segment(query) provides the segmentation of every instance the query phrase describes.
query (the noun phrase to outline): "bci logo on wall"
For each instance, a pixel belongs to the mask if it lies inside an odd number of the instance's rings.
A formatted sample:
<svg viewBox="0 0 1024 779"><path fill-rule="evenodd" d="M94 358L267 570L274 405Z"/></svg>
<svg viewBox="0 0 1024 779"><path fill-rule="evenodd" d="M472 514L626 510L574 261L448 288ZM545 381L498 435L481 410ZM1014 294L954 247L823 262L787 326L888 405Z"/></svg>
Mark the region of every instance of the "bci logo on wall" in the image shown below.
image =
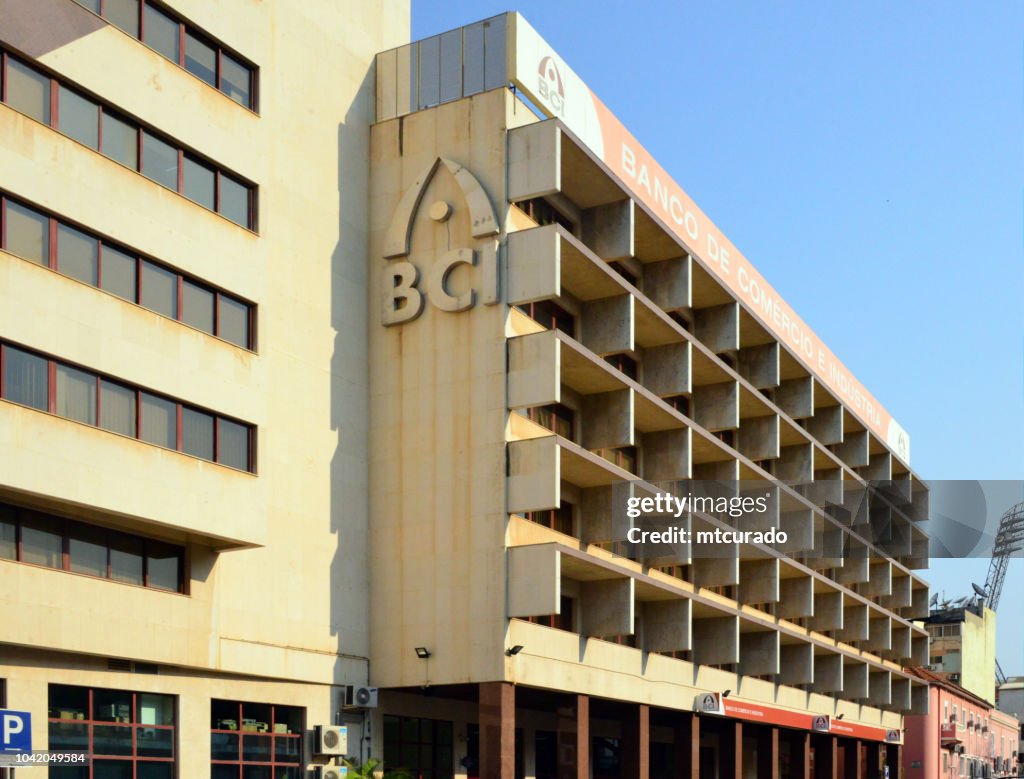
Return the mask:
<svg viewBox="0 0 1024 779"><path fill-rule="evenodd" d="M382 325L389 326L403 324L414 320L421 315L427 302L441 311L456 312L468 310L478 303L493 305L499 302L498 287L498 219L489 199L476 177L464 167L444 158L439 157L422 172L402 196L386 234L384 257L389 261L384 269L383 288ZM459 203L453 205L444 200L436 200L427 207L427 217L436 224L446 224L459 207L468 209L472 246L453 247L437 254L421 278L420 269L408 259L413 229L429 184L443 168L451 175L461 195ZM479 286L457 291L452 289L450 275L461 266L479 267ZM449 234L449 244L460 239Z"/></svg>
<svg viewBox="0 0 1024 779"><path fill-rule="evenodd" d="M553 56L546 56L539 62L538 73L538 93L541 98L546 101L557 114L563 114L565 105L565 94L564 81Z"/></svg>

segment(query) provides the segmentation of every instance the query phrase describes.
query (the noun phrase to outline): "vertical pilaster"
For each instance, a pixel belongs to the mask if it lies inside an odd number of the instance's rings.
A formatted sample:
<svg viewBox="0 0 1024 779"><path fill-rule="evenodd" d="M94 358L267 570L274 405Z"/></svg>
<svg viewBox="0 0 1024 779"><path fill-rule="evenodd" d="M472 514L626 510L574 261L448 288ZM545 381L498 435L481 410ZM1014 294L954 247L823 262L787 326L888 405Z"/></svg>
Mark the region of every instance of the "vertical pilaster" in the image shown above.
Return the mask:
<svg viewBox="0 0 1024 779"><path fill-rule="evenodd" d="M779 779L779 728L774 726L762 726L758 739L757 764L757 779Z"/></svg>
<svg viewBox="0 0 1024 779"><path fill-rule="evenodd" d="M701 719L696 713L681 713L676 723L675 730L675 772L677 776L699 779L700 775L700 731Z"/></svg>
<svg viewBox="0 0 1024 779"><path fill-rule="evenodd" d="M648 704L640 704L629 712L623 724L622 763L624 773L637 779L649 779L650 723L650 710Z"/></svg>
<svg viewBox="0 0 1024 779"><path fill-rule="evenodd" d="M814 773L815 779L838 779L838 762L837 755L838 745L836 736L825 735L815 737L814 750Z"/></svg>
<svg viewBox="0 0 1024 779"><path fill-rule="evenodd" d="M739 721L727 721L723 723L722 738L720 742L721 766L720 779L743 779L743 723Z"/></svg>
<svg viewBox="0 0 1024 779"><path fill-rule="evenodd" d="M811 779L811 734L806 731L794 731L790 737L790 755L791 775L793 779Z"/></svg>
<svg viewBox="0 0 1024 779"><path fill-rule="evenodd" d="M515 761L515 689L512 684L501 682L490 682L479 684L480 761L481 775L498 779L514 779Z"/></svg>
<svg viewBox="0 0 1024 779"><path fill-rule="evenodd" d="M590 779L590 732L589 695L575 695L569 714L560 714L558 722L558 779Z"/></svg>

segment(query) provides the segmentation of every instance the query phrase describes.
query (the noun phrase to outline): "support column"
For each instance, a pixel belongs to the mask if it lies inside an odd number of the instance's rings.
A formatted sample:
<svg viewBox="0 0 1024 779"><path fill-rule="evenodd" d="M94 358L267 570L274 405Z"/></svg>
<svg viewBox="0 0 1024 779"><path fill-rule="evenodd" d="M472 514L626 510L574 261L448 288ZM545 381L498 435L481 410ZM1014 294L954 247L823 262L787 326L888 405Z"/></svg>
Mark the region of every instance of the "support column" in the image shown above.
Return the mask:
<svg viewBox="0 0 1024 779"><path fill-rule="evenodd" d="M700 717L694 713L681 713L676 723L675 730L675 775L682 777L690 777L690 779L700 779Z"/></svg>
<svg viewBox="0 0 1024 779"><path fill-rule="evenodd" d="M493 682L479 684L480 767L482 776L495 777L495 779L514 779L515 763L515 689L512 684L501 682Z"/></svg>
<svg viewBox="0 0 1024 779"><path fill-rule="evenodd" d="M837 736L820 736L815 738L814 749L814 771L815 779L838 779Z"/></svg>
<svg viewBox="0 0 1024 779"><path fill-rule="evenodd" d="M881 751L879 742L871 741L866 745L865 774L865 779L880 779L881 775L879 768Z"/></svg>
<svg viewBox="0 0 1024 779"><path fill-rule="evenodd" d="M794 731L790 737L790 762L792 779L812 779L810 762L811 756L811 733L806 731Z"/></svg>
<svg viewBox="0 0 1024 779"><path fill-rule="evenodd" d="M722 737L720 741L720 753L721 769L719 773L720 779L743 779L743 723L739 721L724 721L722 731Z"/></svg>
<svg viewBox="0 0 1024 779"><path fill-rule="evenodd" d="M558 729L558 779L590 779L590 734L589 695L575 695L570 714L563 714L559 710Z"/></svg>
<svg viewBox="0 0 1024 779"><path fill-rule="evenodd" d="M859 739L846 741L844 745L843 774L844 779L863 779L862 744Z"/></svg>
<svg viewBox="0 0 1024 779"><path fill-rule="evenodd" d="M623 772L627 775L639 779L649 779L650 723L650 709L648 704L638 704L635 710L631 710L623 722L622 759Z"/></svg>
<svg viewBox="0 0 1024 779"><path fill-rule="evenodd" d="M889 768L889 779L898 779L901 775L901 745L897 744L886 744L887 760L886 764Z"/></svg>
<svg viewBox="0 0 1024 779"><path fill-rule="evenodd" d="M758 740L757 763L757 779L779 779L779 728L774 726L763 726Z"/></svg>

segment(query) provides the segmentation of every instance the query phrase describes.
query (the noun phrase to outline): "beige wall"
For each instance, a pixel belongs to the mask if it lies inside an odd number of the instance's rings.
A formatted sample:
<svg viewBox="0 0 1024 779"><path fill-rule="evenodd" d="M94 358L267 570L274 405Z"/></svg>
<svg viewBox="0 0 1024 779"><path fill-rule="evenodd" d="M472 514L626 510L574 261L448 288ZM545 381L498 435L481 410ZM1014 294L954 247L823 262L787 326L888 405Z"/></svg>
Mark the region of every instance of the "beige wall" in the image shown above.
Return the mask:
<svg viewBox="0 0 1024 779"><path fill-rule="evenodd" d="M192 579L189 596L156 592L0 561L0 677L8 678L9 703L45 717L45 679L114 686L151 683L182 696L182 718L208 720L193 695L209 697L209 671L287 680L279 685L224 683L226 695L312 705L309 722L329 720L331 705L323 687L315 695L297 683L363 683L367 682L366 451L368 400L366 309L368 126L373 114L373 54L409 39L409 3L398 0L370 4L335 0L171 0L168 6L260 66L259 116L240 106L69 0L45 0L38 4L5 1L0 39L104 100L259 185L259 234L252 233L0 104L0 188L257 304L257 354L250 353L8 254L0 253L0 336L257 425L257 475L249 475L0 401L0 494L191 545ZM173 664L196 670L154 680L72 670L83 654ZM12 644L67 651L61 673L24 667ZM46 23L57 18L74 22L47 32ZM249 548L212 553L211 545Z"/></svg>

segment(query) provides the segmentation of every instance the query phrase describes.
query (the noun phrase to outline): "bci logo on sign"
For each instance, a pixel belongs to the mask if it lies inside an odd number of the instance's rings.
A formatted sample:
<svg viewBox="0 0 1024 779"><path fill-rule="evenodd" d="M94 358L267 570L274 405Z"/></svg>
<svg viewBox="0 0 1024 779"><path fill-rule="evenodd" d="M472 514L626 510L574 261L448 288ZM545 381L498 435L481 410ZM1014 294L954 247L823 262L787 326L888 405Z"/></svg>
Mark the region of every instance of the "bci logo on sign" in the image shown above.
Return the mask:
<svg viewBox="0 0 1024 779"><path fill-rule="evenodd" d="M470 309L478 302L488 305L498 304L498 241L492 237L500 232L497 217L485 191L476 178L465 168L449 160L439 157L421 174L402 196L386 235L384 257L388 260L382 281L383 289L382 325L393 326L413 321L422 314L426 301L443 312L458 312ZM421 279L420 269L408 259L413 228L424 195L432 179L442 167L451 174L461 193L464 206L469 211L471 236L476 245L449 249L437 255ZM456 292L452 288L450 277L460 266L479 267L479 287ZM437 200L429 206L428 217L437 224L447 224L453 213L453 206L444 200Z"/></svg>
<svg viewBox="0 0 1024 779"><path fill-rule="evenodd" d="M0 710L0 753L31 752L31 713L8 710Z"/></svg>
<svg viewBox="0 0 1024 779"><path fill-rule="evenodd" d="M812 730L817 731L828 732L830 729L830 718L826 715L816 715L812 721Z"/></svg>
<svg viewBox="0 0 1024 779"><path fill-rule="evenodd" d="M565 95L564 82L556 62L552 56L546 56L540 62L538 68L538 93L541 98L546 101L557 114L563 114L565 106Z"/></svg>

